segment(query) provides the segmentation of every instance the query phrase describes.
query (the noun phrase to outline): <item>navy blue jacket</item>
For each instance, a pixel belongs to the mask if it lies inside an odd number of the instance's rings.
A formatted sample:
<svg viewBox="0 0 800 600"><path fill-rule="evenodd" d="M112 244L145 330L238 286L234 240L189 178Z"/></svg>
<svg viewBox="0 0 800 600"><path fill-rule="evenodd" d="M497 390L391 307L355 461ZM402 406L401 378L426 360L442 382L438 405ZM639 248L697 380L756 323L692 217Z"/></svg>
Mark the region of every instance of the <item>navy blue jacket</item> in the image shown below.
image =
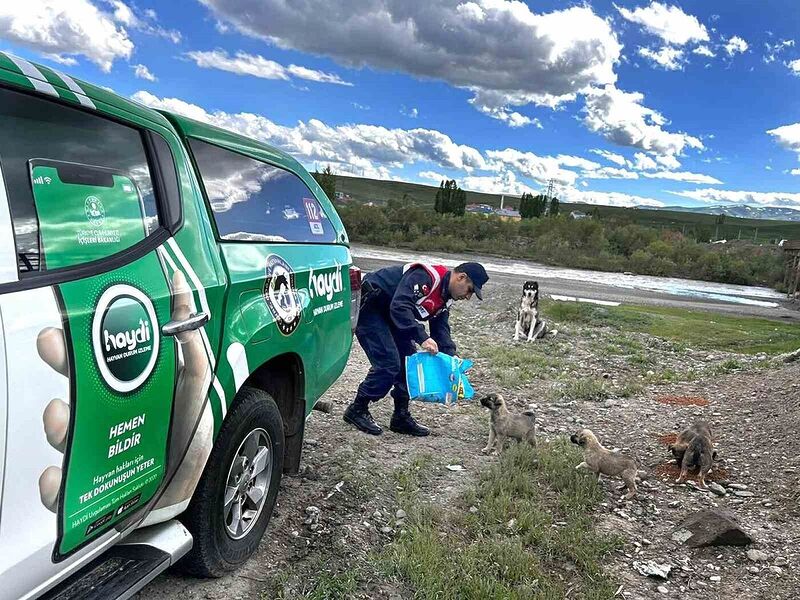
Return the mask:
<svg viewBox="0 0 800 600"><path fill-rule="evenodd" d="M414 267L403 273L403 266L392 266L371 272L365 276L364 282L380 290L379 302L383 302L387 308L393 325L401 332L420 344L430 337L436 341L440 351L450 355L456 355L456 346L451 337L449 321L449 311L445 308L436 315L423 320L429 321L430 336L426 332L424 326L418 322L420 318L416 308L416 302L424 295L421 291L423 286L433 286L433 280L426 270L421 267ZM444 277L442 283L442 297L446 303L450 298L448 288L450 271Z"/></svg>

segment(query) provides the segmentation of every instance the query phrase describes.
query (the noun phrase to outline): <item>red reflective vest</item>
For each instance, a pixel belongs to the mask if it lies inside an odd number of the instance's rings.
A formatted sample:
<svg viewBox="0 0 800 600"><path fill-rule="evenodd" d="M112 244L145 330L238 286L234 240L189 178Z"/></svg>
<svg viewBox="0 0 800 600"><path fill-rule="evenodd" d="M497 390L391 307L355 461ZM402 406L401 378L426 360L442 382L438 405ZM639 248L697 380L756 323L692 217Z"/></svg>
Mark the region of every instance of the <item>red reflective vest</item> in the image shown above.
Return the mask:
<svg viewBox="0 0 800 600"><path fill-rule="evenodd" d="M425 320L435 316L454 302L451 298L445 302L443 292L443 283L445 274L450 270L445 266L441 265L429 265L422 263L409 263L404 266L403 271L405 274L410 268L421 267L429 274L432 279L432 284L428 290L426 286L421 290L425 295L416 300L416 306L420 319Z"/></svg>

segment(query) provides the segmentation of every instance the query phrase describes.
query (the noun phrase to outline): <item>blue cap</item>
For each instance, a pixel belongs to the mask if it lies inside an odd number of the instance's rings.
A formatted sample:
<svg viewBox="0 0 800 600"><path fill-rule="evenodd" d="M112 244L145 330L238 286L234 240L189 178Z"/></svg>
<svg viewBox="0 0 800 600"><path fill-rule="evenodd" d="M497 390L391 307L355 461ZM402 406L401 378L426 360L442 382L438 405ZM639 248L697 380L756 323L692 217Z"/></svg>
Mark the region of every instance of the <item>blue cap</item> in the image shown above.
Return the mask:
<svg viewBox="0 0 800 600"><path fill-rule="evenodd" d="M474 262L466 262L468 263L463 263L456 268L458 271L463 272L469 277L473 285L475 295L481 300L483 300L481 290L482 286L488 281L489 277L484 267L480 263Z"/></svg>

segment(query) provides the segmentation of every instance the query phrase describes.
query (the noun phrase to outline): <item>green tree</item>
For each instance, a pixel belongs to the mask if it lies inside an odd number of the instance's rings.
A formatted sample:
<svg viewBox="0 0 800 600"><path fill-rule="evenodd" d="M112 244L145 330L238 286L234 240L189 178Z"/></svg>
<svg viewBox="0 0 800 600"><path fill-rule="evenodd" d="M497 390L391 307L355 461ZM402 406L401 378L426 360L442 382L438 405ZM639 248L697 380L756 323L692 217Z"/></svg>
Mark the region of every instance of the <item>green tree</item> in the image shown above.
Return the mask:
<svg viewBox="0 0 800 600"><path fill-rule="evenodd" d="M336 185L336 176L332 171L330 165L327 165L322 173L315 171L312 175L330 200L335 199Z"/></svg>
<svg viewBox="0 0 800 600"><path fill-rule="evenodd" d="M533 211L533 216L538 218L544 215L546 210L547 201L547 197L543 194L539 194L532 199Z"/></svg>
<svg viewBox="0 0 800 600"><path fill-rule="evenodd" d="M440 188L436 192L434 209L436 213L442 214L445 212L444 207L444 202L445 184L443 180L440 184Z"/></svg>
<svg viewBox="0 0 800 600"><path fill-rule="evenodd" d="M536 200L532 194L528 193L524 193L520 200L520 214L523 219L528 219L540 216L537 212Z"/></svg>
<svg viewBox="0 0 800 600"><path fill-rule="evenodd" d="M461 216L465 215L466 203L466 193L463 189L457 188L454 195L454 198L451 205L451 211L454 215Z"/></svg>
<svg viewBox="0 0 800 600"><path fill-rule="evenodd" d="M550 201L550 205L549 214L551 216L557 216L559 213L559 201L557 197L553 197Z"/></svg>

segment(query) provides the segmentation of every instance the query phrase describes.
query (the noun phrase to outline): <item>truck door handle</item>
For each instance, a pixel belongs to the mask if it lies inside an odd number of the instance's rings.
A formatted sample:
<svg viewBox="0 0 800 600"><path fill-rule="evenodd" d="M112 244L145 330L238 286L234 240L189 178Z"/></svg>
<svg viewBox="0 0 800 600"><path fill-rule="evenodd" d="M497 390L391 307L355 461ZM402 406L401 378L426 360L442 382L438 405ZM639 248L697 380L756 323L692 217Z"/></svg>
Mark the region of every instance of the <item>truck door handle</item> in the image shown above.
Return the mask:
<svg viewBox="0 0 800 600"><path fill-rule="evenodd" d="M166 336L172 336L184 332L198 329L206 324L210 318L208 313L203 311L203 312L194 313L184 320L171 321L161 327L162 334Z"/></svg>

